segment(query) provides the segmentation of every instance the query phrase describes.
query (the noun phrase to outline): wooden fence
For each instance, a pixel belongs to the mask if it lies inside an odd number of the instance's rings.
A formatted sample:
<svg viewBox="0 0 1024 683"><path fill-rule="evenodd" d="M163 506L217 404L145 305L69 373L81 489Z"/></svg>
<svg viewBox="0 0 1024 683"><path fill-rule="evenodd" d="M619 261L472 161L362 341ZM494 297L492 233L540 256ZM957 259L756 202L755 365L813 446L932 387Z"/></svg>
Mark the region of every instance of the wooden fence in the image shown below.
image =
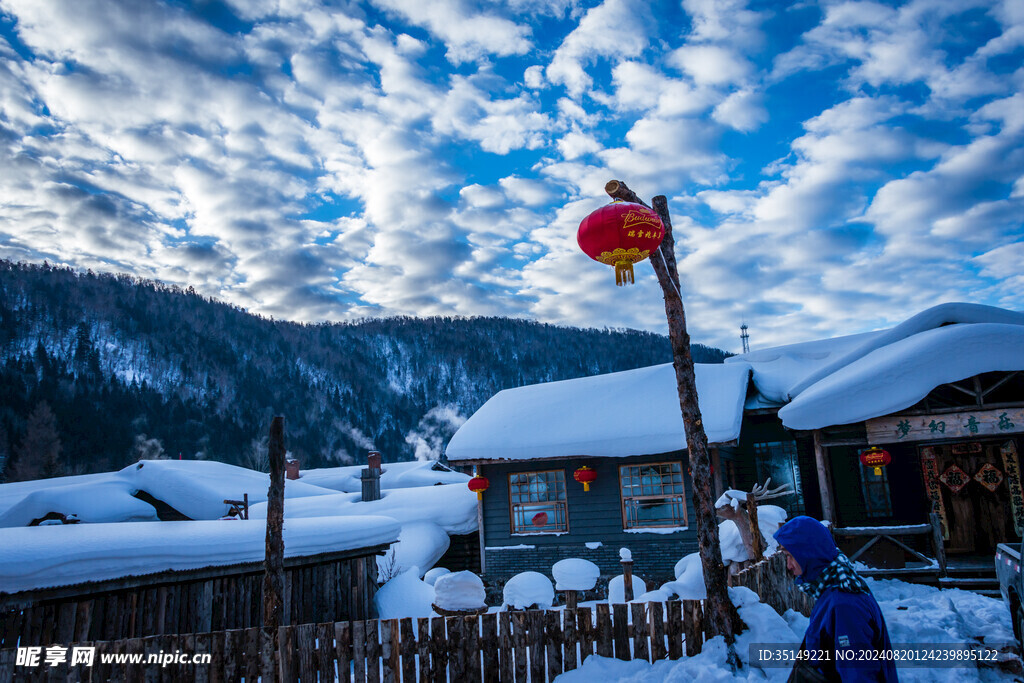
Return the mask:
<svg viewBox="0 0 1024 683"><path fill-rule="evenodd" d="M883 548L895 553L896 566L890 567L882 566L859 570L862 575L889 578L905 575L931 575L945 578L947 571L945 550L941 523L938 513L929 513L929 524L843 528L833 528L832 533L838 545L846 551L851 561L870 562L869 551L877 551ZM922 545L929 545L934 557L927 556L900 538L922 537L928 540ZM906 557L910 557L917 566L906 566Z"/></svg>
<svg viewBox="0 0 1024 683"><path fill-rule="evenodd" d="M241 681L354 681L358 683L410 683L420 681L471 683L544 683L564 672L577 668L588 655L653 661L699 654L706 636L701 601L675 601L665 603L599 604L593 609L503 612L472 616L342 622L279 627L276 637L261 628L78 644L97 647L93 666L16 666L14 649L0 652L0 680L34 681L38 680L125 681L194 681L215 683ZM103 655L164 655L177 652L187 655L210 653L211 664L114 664L102 662Z"/></svg>
<svg viewBox="0 0 1024 683"><path fill-rule="evenodd" d="M10 594L0 594L0 648L20 646L46 646L56 643L117 640L167 634L200 633L262 626L263 562L173 572ZM358 550L285 559L284 624L296 624L369 618L372 614L372 602L377 586L376 554L384 552L386 545Z"/></svg>

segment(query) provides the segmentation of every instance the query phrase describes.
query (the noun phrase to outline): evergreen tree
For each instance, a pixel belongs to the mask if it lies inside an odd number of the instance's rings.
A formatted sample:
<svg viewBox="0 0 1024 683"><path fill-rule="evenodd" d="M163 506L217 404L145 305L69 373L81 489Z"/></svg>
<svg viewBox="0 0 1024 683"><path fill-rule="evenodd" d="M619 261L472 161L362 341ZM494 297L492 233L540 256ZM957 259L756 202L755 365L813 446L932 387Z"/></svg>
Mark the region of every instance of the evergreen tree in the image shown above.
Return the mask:
<svg viewBox="0 0 1024 683"><path fill-rule="evenodd" d="M39 401L28 417L25 434L16 452L11 481L19 481L60 476L64 474L64 466L61 456L62 447L56 424L56 419L47 401Z"/></svg>

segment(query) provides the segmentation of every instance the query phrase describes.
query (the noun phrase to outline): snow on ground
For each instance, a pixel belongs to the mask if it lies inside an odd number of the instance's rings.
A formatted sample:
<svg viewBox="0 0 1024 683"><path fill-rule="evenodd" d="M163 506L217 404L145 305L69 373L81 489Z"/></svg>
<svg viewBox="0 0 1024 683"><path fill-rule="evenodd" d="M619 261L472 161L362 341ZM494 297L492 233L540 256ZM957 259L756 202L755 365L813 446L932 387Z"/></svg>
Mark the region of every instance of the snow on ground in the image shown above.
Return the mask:
<svg viewBox="0 0 1024 683"><path fill-rule="evenodd" d="M517 574L507 580L503 588L503 609L510 607L517 609L525 609L530 608L547 609L552 606L554 599L554 589L550 579L538 572L528 571Z"/></svg>
<svg viewBox="0 0 1024 683"><path fill-rule="evenodd" d="M416 462L383 463L380 484L381 489L411 488L441 484L466 484L471 476L457 472L435 461L414 461ZM342 492L361 493L361 473L365 466L347 466L343 467L302 470L298 481Z"/></svg>
<svg viewBox="0 0 1024 683"><path fill-rule="evenodd" d="M681 683L689 681L787 681L789 668L758 668L749 666L749 648L752 643L786 643L798 645L807 626L808 618L791 611L781 618L771 607L759 602L756 594L744 588L730 588L729 594L750 630L738 636L736 650L745 666L735 674L728 670L723 638L709 640L700 655L675 661L664 660L651 664L638 660L625 662L598 656L589 656L580 667L555 678L558 683L590 683L597 680L607 683ZM1014 642L1009 612L1001 600L955 589L941 589L893 580L867 579L885 617L893 646L914 644L971 647L979 642L998 647ZM952 680L962 683L977 681L1020 681L1020 677L1001 669L955 668L931 668L898 666L900 681L914 683L943 683Z"/></svg>
<svg viewBox="0 0 1024 683"><path fill-rule="evenodd" d="M247 493L251 504L266 501L269 485L269 475L244 468L213 461L158 460L142 461L115 472L40 480L0 485L0 528L23 526L49 512L77 515L83 523L152 520L157 518L153 506L134 497L137 492L142 491L174 508L193 520L215 520L225 515L231 507L224 503L225 498L241 500ZM333 491L292 480L286 480L285 499L330 495Z"/></svg>
<svg viewBox="0 0 1024 683"><path fill-rule="evenodd" d="M253 520L216 520L212 521L134 522L45 526L0 529L0 546L3 550L3 561L0 565L0 592L13 592L168 571L262 561L265 556L266 522ZM296 557L392 543L399 537L400 526L393 518L367 517L330 517L288 520L284 526L285 557Z"/></svg>

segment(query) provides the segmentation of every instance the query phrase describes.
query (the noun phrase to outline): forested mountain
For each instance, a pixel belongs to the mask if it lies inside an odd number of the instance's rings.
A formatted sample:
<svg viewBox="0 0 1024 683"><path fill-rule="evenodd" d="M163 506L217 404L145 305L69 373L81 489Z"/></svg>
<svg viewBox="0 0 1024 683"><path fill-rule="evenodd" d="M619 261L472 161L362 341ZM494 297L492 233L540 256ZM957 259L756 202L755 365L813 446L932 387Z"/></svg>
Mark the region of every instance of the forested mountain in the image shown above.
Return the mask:
<svg viewBox="0 0 1024 683"><path fill-rule="evenodd" d="M305 468L363 461L371 447L383 452L385 462L439 454L460 423L497 391L514 386L628 369L670 361L668 338L646 332L568 328L507 318L386 318L347 323L307 325L264 318L186 290L125 275L99 275L58 268L0 261L0 458L6 458L5 476L18 479L116 469L143 457L205 458L258 466L265 456L267 432L272 415L286 416L286 446ZM694 346L697 362L720 362L726 354L716 349Z"/></svg>

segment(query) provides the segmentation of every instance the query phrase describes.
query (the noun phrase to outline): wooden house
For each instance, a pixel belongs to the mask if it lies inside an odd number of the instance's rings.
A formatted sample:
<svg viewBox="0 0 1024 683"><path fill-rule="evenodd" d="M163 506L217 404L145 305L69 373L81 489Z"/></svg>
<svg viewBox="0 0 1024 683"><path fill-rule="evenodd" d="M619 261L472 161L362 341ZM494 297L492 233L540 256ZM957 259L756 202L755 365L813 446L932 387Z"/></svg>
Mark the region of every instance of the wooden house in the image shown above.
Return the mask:
<svg viewBox="0 0 1024 683"><path fill-rule="evenodd" d="M754 483L791 484L796 494L776 502L791 515L807 514L842 527L923 525L933 511L940 516L946 552L984 559L989 567L996 542L1019 539L1024 519L1020 459L1024 435L1024 314L973 304L945 304L924 311L891 329L759 350L730 358L722 366L697 365L698 392L703 420L711 443L716 494L727 488L749 490ZM471 465L490 482L479 507L484 572L499 577L530 569L543 571L560 558L576 556L596 561L604 573L616 573L619 547L632 550L637 574L658 577L670 574L675 561L696 549L688 466L673 369L665 365L621 373L510 389L496 395L465 423L449 444L447 455L455 465ZM863 465L860 456L872 446L888 451L888 466ZM572 477L584 465L597 475L588 493Z"/></svg>
<svg viewBox="0 0 1024 683"><path fill-rule="evenodd" d="M651 579L670 579L675 562L697 548L686 443L672 364L629 371L509 389L496 394L460 428L447 447L447 458L455 465L471 467L489 483L481 498L479 530L483 573L498 579L526 570L546 571L557 561L571 556L592 560L608 575L620 573L619 548L630 548L636 574ZM741 365L697 365L696 376L704 424L715 459L731 458L738 441L750 369ZM585 487L574 475L585 470L593 480Z"/></svg>

